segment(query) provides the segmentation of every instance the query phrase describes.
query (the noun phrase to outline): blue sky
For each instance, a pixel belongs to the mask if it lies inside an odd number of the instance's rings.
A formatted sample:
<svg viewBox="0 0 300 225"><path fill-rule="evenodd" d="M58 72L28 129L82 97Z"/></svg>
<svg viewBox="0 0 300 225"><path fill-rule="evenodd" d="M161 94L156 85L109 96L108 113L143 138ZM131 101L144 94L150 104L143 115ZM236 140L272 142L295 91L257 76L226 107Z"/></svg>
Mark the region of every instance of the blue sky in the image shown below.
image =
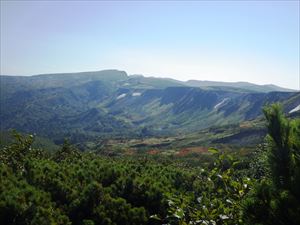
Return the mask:
<svg viewBox="0 0 300 225"><path fill-rule="evenodd" d="M267 84L271 83L299 90L299 1L192 1L188 2L172 1L155 1L151 2L121 1L1 1L1 74L18 75L27 75L47 73L89 71L108 69L117 69L124 70L131 74L142 74L148 76L169 77L181 80L196 79L201 80L246 81L261 84Z"/></svg>

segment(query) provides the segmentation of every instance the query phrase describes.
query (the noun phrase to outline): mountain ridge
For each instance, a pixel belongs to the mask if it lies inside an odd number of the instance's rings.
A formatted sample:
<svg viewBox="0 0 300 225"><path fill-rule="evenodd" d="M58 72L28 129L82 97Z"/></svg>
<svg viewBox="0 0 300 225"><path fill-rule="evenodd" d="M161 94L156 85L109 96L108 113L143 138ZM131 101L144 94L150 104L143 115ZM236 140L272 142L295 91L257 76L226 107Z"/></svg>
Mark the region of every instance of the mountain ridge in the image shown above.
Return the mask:
<svg viewBox="0 0 300 225"><path fill-rule="evenodd" d="M159 77L149 76L145 76L141 74L133 74L131 75L122 70L110 69L105 70L93 71L80 72L58 73L52 73L38 74L26 76L16 75L0 75L2 77L13 77L26 79L27 78L57 78L57 76L72 76L74 77L87 76L90 78L96 78L99 76L112 76L118 73L120 78L130 78L151 80L156 80L172 82L173 84L189 86L196 87L228 87L244 89L249 91L266 92L276 91L289 92L293 92L298 91L293 89L281 87L273 84L265 84L261 85L244 81L228 82L220 81L198 80L193 79L185 81L182 81L171 78Z"/></svg>
<svg viewBox="0 0 300 225"><path fill-rule="evenodd" d="M255 119L262 115L261 109L264 105L275 102L286 102L285 107L286 113L300 105L300 93L294 92L261 92L233 87L220 87L202 88L185 85L179 81L161 78L135 77L128 76L125 71L105 70L106 71L87 72L64 75L58 74L40 75L28 77L1 76L1 113L0 118L2 130L16 129L28 133L38 133L60 143L62 137L72 137L75 141L90 140L100 137L127 137L162 136L193 132L215 126L221 126L239 123L248 120Z"/></svg>
<svg viewBox="0 0 300 225"><path fill-rule="evenodd" d="M200 87L220 87L224 86L226 87L230 87L253 90L260 92L267 92L276 91L291 92L296 91L296 90L285 88L272 84L266 84L260 85L248 82L241 81L233 82L212 81L203 80L189 80L185 82L191 86Z"/></svg>

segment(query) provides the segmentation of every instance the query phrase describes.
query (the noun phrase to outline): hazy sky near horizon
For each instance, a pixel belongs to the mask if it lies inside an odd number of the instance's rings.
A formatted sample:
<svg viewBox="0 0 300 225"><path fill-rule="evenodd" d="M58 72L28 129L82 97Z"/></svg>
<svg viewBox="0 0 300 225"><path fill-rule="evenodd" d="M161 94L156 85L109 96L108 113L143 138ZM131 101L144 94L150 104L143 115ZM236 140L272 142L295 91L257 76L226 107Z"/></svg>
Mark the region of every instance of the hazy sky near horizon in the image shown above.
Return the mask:
<svg viewBox="0 0 300 225"><path fill-rule="evenodd" d="M296 89L300 89L299 68L299 1L181 1L63 1L1 1L1 58L0 71L2 75L28 75L48 73L91 71L106 69L115 69L124 70L129 74L141 74L148 76L168 77L181 80L195 79L200 80L239 81L246 81L261 84L267 84L271 83L285 87Z"/></svg>

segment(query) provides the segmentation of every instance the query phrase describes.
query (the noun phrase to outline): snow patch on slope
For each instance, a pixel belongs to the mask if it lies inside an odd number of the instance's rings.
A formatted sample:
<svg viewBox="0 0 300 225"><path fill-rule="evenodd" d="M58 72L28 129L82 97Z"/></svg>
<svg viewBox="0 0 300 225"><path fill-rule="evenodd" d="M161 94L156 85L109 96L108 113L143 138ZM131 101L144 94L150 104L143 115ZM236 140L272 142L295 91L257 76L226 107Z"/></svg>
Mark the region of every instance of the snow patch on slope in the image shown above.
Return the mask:
<svg viewBox="0 0 300 225"><path fill-rule="evenodd" d="M298 105L298 106L291 110L289 113L293 113L300 110L300 105Z"/></svg>
<svg viewBox="0 0 300 225"><path fill-rule="evenodd" d="M126 97L126 94L124 93L120 95L116 98L118 100L122 98Z"/></svg>
<svg viewBox="0 0 300 225"><path fill-rule="evenodd" d="M214 106L214 109L217 109L224 105L229 99L230 98L224 98L223 100Z"/></svg>
<svg viewBox="0 0 300 225"><path fill-rule="evenodd" d="M141 96L141 93L137 92L136 92L132 93L133 98L135 96Z"/></svg>

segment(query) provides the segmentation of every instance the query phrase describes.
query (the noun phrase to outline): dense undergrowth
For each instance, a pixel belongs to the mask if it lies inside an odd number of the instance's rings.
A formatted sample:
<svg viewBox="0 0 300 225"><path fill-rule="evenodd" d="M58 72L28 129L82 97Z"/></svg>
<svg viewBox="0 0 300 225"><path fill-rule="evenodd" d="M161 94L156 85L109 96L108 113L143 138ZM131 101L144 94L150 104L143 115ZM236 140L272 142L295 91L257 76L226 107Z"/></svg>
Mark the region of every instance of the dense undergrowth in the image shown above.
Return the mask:
<svg viewBox="0 0 300 225"><path fill-rule="evenodd" d="M23 136L15 134L16 142L0 149L0 224L73 224L77 225L108 224L132 225L145 224L294 224L300 224L300 120L288 120L282 114L279 107L276 105L265 110L269 135L254 158L242 163L237 157L214 149L210 149L213 162L196 166L192 166L185 162L166 157L159 159L155 159L149 156L135 157L105 157L90 153L79 152L66 142L58 152L51 154L45 150L32 148L33 136Z"/></svg>

